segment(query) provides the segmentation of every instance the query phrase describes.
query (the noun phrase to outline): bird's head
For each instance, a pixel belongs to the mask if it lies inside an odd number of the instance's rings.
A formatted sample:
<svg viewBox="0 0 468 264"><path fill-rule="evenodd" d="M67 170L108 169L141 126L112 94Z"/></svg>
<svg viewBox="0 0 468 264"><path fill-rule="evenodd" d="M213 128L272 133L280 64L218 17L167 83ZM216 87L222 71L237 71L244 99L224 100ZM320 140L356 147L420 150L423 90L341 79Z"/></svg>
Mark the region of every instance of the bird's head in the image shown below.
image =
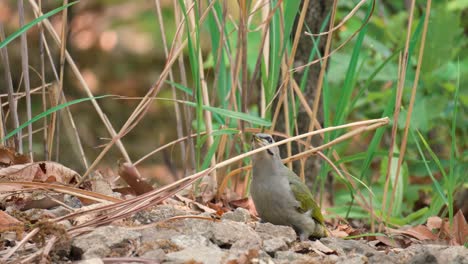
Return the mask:
<svg viewBox="0 0 468 264"><path fill-rule="evenodd" d="M262 147L273 144L275 142L271 135L262 133L258 133L253 135L252 142L252 148L256 149ZM267 149L254 155L254 159L258 160L269 159L280 159L280 155L278 146L274 146L272 147Z"/></svg>

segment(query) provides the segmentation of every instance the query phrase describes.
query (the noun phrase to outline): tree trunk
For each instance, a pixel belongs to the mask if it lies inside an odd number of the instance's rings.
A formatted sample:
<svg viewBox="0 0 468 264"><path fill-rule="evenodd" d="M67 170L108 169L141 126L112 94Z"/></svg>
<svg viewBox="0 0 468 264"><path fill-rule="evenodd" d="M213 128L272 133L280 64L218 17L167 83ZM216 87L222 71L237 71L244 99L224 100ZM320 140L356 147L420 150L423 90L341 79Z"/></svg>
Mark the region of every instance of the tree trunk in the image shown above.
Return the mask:
<svg viewBox="0 0 468 264"><path fill-rule="evenodd" d="M311 29L311 33L319 33L322 25L331 7L332 1L328 0L323 0L315 1L311 0L308 5L302 32L307 31L307 27ZM315 100L314 95L315 95L320 69L320 63L316 63L310 67L304 92L304 96L306 97L309 107L312 108ZM313 49L314 45L310 36L302 34L299 41L295 57L294 67L308 63L310 54ZM310 156L305 163L305 175L307 183L311 183L318 173L320 168L319 159L315 156ZM298 132L301 134L309 131L309 126L312 121L302 105L297 114ZM278 131L285 131L284 113L282 109L278 118L277 127ZM320 54L324 54L326 40L326 36L322 36L318 45ZM323 113L321 103L320 103L316 117L321 124L323 123ZM294 73L294 80L300 85L304 70ZM312 137L312 144L315 146L320 145L322 141L320 136ZM300 162L296 161L293 167L294 171L299 175L301 170ZM297 144L292 144L292 151L293 155L299 151ZM295 24L291 38L293 38L296 31L299 15L297 15ZM283 157L286 157L286 148L281 148ZM328 31L328 25L324 27ZM313 60L317 59L316 55ZM296 134L292 130L291 133ZM302 3L301 8L302 11Z"/></svg>

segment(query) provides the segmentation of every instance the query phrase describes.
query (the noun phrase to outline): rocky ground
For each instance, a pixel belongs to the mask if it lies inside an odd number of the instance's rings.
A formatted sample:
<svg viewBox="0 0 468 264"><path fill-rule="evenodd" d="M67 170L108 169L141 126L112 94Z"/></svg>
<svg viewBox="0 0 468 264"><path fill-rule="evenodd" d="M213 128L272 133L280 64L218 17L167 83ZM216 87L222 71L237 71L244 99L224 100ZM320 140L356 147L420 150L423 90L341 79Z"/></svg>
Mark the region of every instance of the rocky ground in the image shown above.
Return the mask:
<svg viewBox="0 0 468 264"><path fill-rule="evenodd" d="M446 241L424 240L406 237L404 241L410 241L405 248L397 246L389 246L393 240L388 238L370 241L362 239L357 240L329 237L314 241L299 241L294 230L289 227L260 222L252 217L248 210L241 208L226 212L219 217L220 213L180 196L179 200L169 199L163 204L137 213L127 219L115 221L110 225L90 228L79 233L72 228L98 216L90 214L61 221L59 225L41 221L47 218L57 218L70 212L61 206L48 209L30 209L19 213L9 209L5 211L33 228L40 227L40 231L30 240L19 248L15 248L19 243L18 230L1 231L0 263L43 263L210 263L371 263L468 263L468 249L463 246L449 246ZM81 208L87 210L99 204ZM14 255L6 257L13 249ZM24 230L30 234L32 230Z"/></svg>
<svg viewBox="0 0 468 264"><path fill-rule="evenodd" d="M82 263L247 263L468 263L468 249L462 246L453 246L434 244L414 243L406 248L395 248L379 245L378 241L351 240L329 237L314 241L298 241L294 230L289 227L273 225L252 220L248 211L241 208L223 214L220 220L212 220L208 213L197 214L197 218L187 216L193 213L179 206L166 204L148 211L138 213L130 220L122 221L113 225L98 227L87 233L72 238L62 247L58 246L52 253L51 260L55 263L68 263L73 260Z"/></svg>

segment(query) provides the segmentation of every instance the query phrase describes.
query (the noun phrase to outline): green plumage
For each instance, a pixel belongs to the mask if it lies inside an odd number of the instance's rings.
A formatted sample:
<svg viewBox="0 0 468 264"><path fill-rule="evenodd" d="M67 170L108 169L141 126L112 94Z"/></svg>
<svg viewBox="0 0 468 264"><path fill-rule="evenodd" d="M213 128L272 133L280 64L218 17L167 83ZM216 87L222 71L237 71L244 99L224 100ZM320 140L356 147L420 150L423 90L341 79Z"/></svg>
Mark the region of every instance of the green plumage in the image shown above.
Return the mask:
<svg viewBox="0 0 468 264"><path fill-rule="evenodd" d="M296 199L300 204L300 208L297 208L299 212L304 213L310 211L311 217L315 220L322 225L324 224L324 219L319 207L314 200L312 195L310 191L304 183L300 179L296 174L288 169L290 173L287 175L291 189Z"/></svg>

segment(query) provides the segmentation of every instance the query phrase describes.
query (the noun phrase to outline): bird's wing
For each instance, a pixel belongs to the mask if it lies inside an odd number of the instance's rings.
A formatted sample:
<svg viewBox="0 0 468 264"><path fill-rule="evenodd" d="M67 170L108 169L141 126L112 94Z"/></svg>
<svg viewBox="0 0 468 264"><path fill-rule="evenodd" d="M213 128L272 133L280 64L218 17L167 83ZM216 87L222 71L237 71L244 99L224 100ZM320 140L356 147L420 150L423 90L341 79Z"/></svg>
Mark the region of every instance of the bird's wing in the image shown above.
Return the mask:
<svg viewBox="0 0 468 264"><path fill-rule="evenodd" d="M324 219L319 207L314 200L312 195L310 191L307 186L303 183L297 175L286 167L288 172L287 171L287 176L292 192L299 204L298 212L299 211L303 213L310 211L312 217L317 221L322 224L324 224Z"/></svg>

